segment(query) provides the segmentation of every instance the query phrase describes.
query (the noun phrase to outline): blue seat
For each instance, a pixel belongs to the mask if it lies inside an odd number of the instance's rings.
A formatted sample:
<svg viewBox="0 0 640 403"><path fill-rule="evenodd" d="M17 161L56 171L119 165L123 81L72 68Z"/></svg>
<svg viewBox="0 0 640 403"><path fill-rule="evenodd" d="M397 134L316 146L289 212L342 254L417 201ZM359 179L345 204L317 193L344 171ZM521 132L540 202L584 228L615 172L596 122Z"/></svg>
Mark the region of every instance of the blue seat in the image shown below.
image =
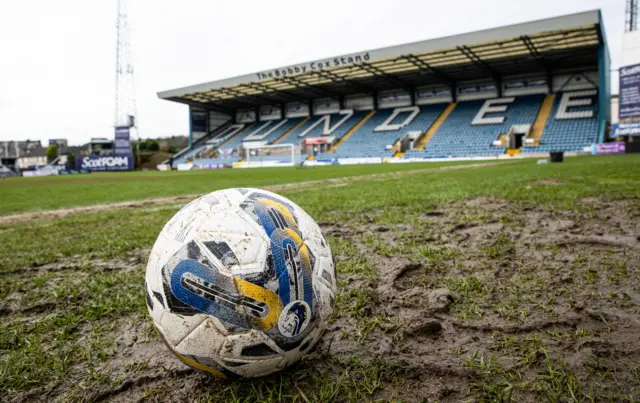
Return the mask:
<svg viewBox="0 0 640 403"><path fill-rule="evenodd" d="M555 119L562 99L563 93L558 93L551 113L548 118L546 125L541 137L539 146L525 146L521 152L526 153L567 152L582 152L585 147L597 142L599 131L599 126L596 107L597 103L597 94L591 97L591 105L569 108L567 112L593 111L593 116L589 118L565 119Z"/></svg>
<svg viewBox="0 0 640 403"><path fill-rule="evenodd" d="M420 112L409 124L396 130L382 131L375 131L376 127L380 126L393 114L395 109L385 109L377 110L374 115L370 118L339 146L335 153L326 156L327 158L332 155L335 158L355 158L378 157L384 158L393 156L394 152L386 148L390 146L403 137L405 133L412 131L419 131L423 133L429 128L446 107L446 104L439 105L419 106ZM403 122L411 112L400 112L390 124L397 124Z"/></svg>
<svg viewBox="0 0 640 403"><path fill-rule="evenodd" d="M325 115L310 116L306 121L278 143L281 144L290 144L299 145L301 141L305 138L324 137L324 124L320 123L305 135L306 136L301 137L302 134ZM367 112L357 111L339 127L328 136L335 136L336 139L340 139L364 117ZM329 116L331 127L344 118L344 115L338 114L330 114Z"/></svg>
<svg viewBox="0 0 640 403"><path fill-rule="evenodd" d="M267 137L259 140L267 143L265 144L270 144L277 139L290 130L303 120L303 118L293 118L289 119L260 122L254 124L244 131L236 135L223 146L225 148L230 148L235 149L241 146L244 141L250 136L264 134L275 128Z"/></svg>
<svg viewBox="0 0 640 403"><path fill-rule="evenodd" d="M516 97L513 103L507 104L507 111L494 114L488 112L484 117L502 116L506 117L502 123L494 124L472 125L473 120L484 104L486 100L459 102L428 143L424 150L410 150L404 154L406 158L419 157L426 158L471 157L487 156L505 154L505 147L494 146L493 142L503 133L507 133L513 125L532 124L535 120L543 99L545 95L529 95L531 96Z"/></svg>

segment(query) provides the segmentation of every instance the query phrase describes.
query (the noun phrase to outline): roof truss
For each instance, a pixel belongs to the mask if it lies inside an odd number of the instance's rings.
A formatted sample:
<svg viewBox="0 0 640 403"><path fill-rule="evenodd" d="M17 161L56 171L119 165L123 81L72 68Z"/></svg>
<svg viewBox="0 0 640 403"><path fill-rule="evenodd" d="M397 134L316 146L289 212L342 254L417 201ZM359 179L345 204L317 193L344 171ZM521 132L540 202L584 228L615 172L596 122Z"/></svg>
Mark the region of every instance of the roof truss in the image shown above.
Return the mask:
<svg viewBox="0 0 640 403"><path fill-rule="evenodd" d="M206 107L217 106L221 109L255 108L261 105L271 105L322 98L342 99L346 95L354 93L374 94L380 91L394 88L412 91L418 86L431 85L455 86L460 81L473 80L479 77L490 77L497 83L505 76L526 73L540 73L548 75L553 69L572 69L597 68L597 49L602 39L598 23L569 28L565 28L471 45L456 46L422 53L416 52L398 56L323 69L247 82L231 86L194 91L167 98L180 102Z"/></svg>

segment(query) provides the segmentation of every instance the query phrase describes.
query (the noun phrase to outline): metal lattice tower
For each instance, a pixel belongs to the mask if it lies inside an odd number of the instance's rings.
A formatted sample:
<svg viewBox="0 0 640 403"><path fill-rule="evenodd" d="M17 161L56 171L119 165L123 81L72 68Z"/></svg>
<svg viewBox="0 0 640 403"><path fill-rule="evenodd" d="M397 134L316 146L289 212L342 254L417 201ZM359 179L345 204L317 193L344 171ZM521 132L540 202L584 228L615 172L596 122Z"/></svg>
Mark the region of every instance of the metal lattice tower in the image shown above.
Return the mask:
<svg viewBox="0 0 640 403"><path fill-rule="evenodd" d="M136 109L134 85L134 71L133 67L127 6L127 0L118 0L117 36L116 75L115 121L114 123L116 127L131 127L136 126L135 115L136 117Z"/></svg>
<svg viewBox="0 0 640 403"><path fill-rule="evenodd" d="M638 30L638 4L640 0L626 0L625 23L625 32L632 32Z"/></svg>

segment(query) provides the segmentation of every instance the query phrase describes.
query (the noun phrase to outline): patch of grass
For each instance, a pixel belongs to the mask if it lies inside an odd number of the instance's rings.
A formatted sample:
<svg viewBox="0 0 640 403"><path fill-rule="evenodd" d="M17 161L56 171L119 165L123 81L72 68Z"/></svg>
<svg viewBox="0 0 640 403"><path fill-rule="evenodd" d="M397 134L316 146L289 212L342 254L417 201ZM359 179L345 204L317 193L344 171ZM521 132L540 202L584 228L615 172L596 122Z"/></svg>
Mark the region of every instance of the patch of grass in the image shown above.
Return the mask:
<svg viewBox="0 0 640 403"><path fill-rule="evenodd" d="M347 274L354 275L371 280L375 282L378 278L378 273L370 262L359 250L353 243L348 240L334 237L329 237L328 240L336 261L337 269L338 274Z"/></svg>
<svg viewBox="0 0 640 403"><path fill-rule="evenodd" d="M594 284L599 280L600 276L598 270L594 268L589 268L583 273L584 279L585 280L587 284Z"/></svg>
<svg viewBox="0 0 640 403"><path fill-rule="evenodd" d="M536 272L523 274L517 273L508 278L506 281L500 280L495 284L493 290L498 300L494 304L493 311L500 316L510 321L521 321L528 317L533 310L544 312L547 317L554 317L557 315L554 305L557 305L555 292L549 287L549 278L542 274L542 270L533 270Z"/></svg>
<svg viewBox="0 0 640 403"><path fill-rule="evenodd" d="M401 385L406 370L400 367L392 365L382 360L371 360L365 361L354 357L347 359L338 359L328 358L323 361L335 368L337 372L330 374L315 370L313 366L318 363L318 356L310 356L290 370L277 375L261 379L250 379L221 384L210 383L202 385L201 401L210 402L280 402L284 401L301 402L332 402L336 401L349 402L372 401L377 393L385 388L385 384L394 384Z"/></svg>
<svg viewBox="0 0 640 403"><path fill-rule="evenodd" d="M491 348L499 352L504 355L514 356L514 364L530 367L538 362L538 358L543 348L542 339L536 334L527 336L509 335L498 332L494 332L491 337L494 341L496 345Z"/></svg>
<svg viewBox="0 0 640 403"><path fill-rule="evenodd" d="M442 166L463 165L475 162L446 162L425 164L416 163L406 164L350 165L306 168L292 167L264 168L253 170L249 176L245 170L230 169L216 170L157 172L95 173L90 175L27 178L11 178L0 181L0 215L28 211L37 211L89 205L181 195L202 194L216 190L234 187L258 187L286 183L295 183L315 180L435 168ZM47 198L33 197L34 193L47 194Z"/></svg>
<svg viewBox="0 0 640 403"><path fill-rule="evenodd" d="M336 304L334 312L336 316L341 316L348 315L355 318L368 316L373 311L373 307L378 303L378 297L376 291L372 289L355 290L355 289L348 292L339 293L336 299Z"/></svg>
<svg viewBox="0 0 640 403"><path fill-rule="evenodd" d="M612 263L607 269L606 267L607 275L607 279L613 283L617 283L628 278L629 272L627 264L621 262Z"/></svg>
<svg viewBox="0 0 640 403"><path fill-rule="evenodd" d="M365 246L376 253L388 257L394 256L394 248L387 242L371 234L367 234L361 238L362 241Z"/></svg>
<svg viewBox="0 0 640 403"><path fill-rule="evenodd" d="M47 300L51 303L66 301L66 295L58 291L63 290L74 296L84 296L84 298L74 298L72 303L67 303L63 312L50 314L30 320L19 320L19 316L12 321L0 323L0 390L16 391L66 377L71 366L86 360L104 360L109 353L114 337L112 325L102 324L104 320L144 314L145 308L144 296L141 292L143 279L142 271L131 271L81 276L83 281L75 281L71 274L55 287L55 291L48 292ZM77 342L85 331L89 336L83 344Z"/></svg>
<svg viewBox="0 0 640 403"><path fill-rule="evenodd" d="M457 259L463 258L463 252L459 249L447 247L435 247L427 245L418 248L419 255L424 258L430 269L437 272L442 272L457 264Z"/></svg>
<svg viewBox="0 0 640 403"><path fill-rule="evenodd" d="M520 379L520 373L513 371L505 371L494 356L486 356L476 351L471 358L462 362L463 366L470 368L475 372L478 379L473 384L473 391L484 401L495 401L500 402L511 401L513 393L518 386L513 382Z"/></svg>
<svg viewBox="0 0 640 403"><path fill-rule="evenodd" d="M554 360L550 359L545 351L545 366L538 376L535 388L538 392L540 396L545 398L551 402L567 401L576 402L594 402L595 400L592 394L584 388L583 384L579 381L574 373L569 369L564 361L560 359Z"/></svg>
<svg viewBox="0 0 640 403"><path fill-rule="evenodd" d="M590 376L598 376L602 378L613 378L613 374L612 371L606 364L603 360L597 357L592 357L585 365L587 372Z"/></svg>
<svg viewBox="0 0 640 403"><path fill-rule="evenodd" d="M453 311L458 319L465 320L476 319L484 316L484 310L481 308L480 304L488 292L487 286L479 278L472 276L467 277L449 277L444 279L444 283L449 289L457 294L457 298L453 304Z"/></svg>
<svg viewBox="0 0 640 403"><path fill-rule="evenodd" d="M521 308L521 301L520 297L516 294L511 294L507 300L500 301L495 305L494 311L500 316L508 320L513 321L520 321L525 319L529 314L528 310Z"/></svg>
<svg viewBox="0 0 640 403"><path fill-rule="evenodd" d="M381 314L377 314L373 316L366 316L359 318L359 321L355 336L357 341L360 343L364 343L369 337L372 331L377 328L381 327L388 322L388 319L385 319Z"/></svg>
<svg viewBox="0 0 640 403"><path fill-rule="evenodd" d="M511 257L515 254L516 250L514 244L507 234L501 233L494 239L492 243L482 246L481 249L486 256L491 259L506 259Z"/></svg>
<svg viewBox="0 0 640 403"><path fill-rule="evenodd" d="M151 247L165 223L177 212L176 207L151 211L143 209L127 210L125 214L121 209L104 212L74 215L60 219L51 219L32 221L28 223L28 231L24 229L25 224L21 223L0 226L6 230L0 233L0 272L17 271L26 266L41 265L65 259L74 259L73 265L87 264L90 259L110 259L122 256L134 251ZM33 239L37 239L37 244L34 245Z"/></svg>
<svg viewBox="0 0 640 403"><path fill-rule="evenodd" d="M481 297L487 294L487 287L482 280L477 277L473 276L467 277L460 277L462 278L450 277L444 280L449 289L458 293L465 297Z"/></svg>

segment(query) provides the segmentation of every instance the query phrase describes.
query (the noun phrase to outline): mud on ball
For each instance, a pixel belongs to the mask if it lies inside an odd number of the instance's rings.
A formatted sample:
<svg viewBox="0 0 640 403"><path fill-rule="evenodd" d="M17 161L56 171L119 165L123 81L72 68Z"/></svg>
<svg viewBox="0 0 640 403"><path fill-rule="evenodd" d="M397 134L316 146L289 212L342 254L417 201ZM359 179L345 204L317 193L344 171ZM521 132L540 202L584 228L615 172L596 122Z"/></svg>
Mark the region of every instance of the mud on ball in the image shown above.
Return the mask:
<svg viewBox="0 0 640 403"><path fill-rule="evenodd" d="M147 267L145 287L148 310L159 333L170 349L186 364L219 377L256 377L274 373L296 362L312 349L326 328L333 309L336 292L335 266L330 248L317 223L298 206L286 198L264 190L236 188L214 192L199 198L185 206L165 225L152 249Z"/></svg>

